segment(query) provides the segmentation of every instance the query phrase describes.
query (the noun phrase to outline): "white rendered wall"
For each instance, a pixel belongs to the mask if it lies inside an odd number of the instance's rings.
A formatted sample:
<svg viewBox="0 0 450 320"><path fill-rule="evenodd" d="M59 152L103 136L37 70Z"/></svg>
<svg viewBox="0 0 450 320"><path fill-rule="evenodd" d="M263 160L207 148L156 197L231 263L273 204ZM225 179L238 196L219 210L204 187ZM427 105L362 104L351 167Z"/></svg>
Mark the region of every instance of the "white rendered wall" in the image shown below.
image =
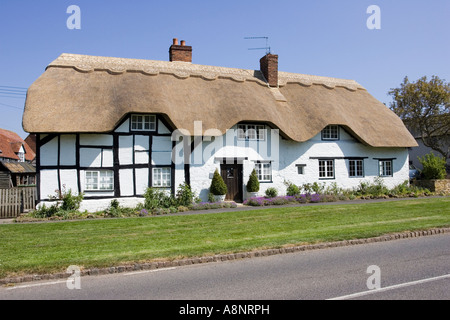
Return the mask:
<svg viewBox="0 0 450 320"><path fill-rule="evenodd" d="M55 137L46 143L45 145L41 146L40 151L40 165L43 166L56 166L58 161L58 137Z"/></svg>
<svg viewBox="0 0 450 320"><path fill-rule="evenodd" d="M76 135L61 135L60 138L60 164L63 165L75 165L76 163Z"/></svg>
<svg viewBox="0 0 450 320"><path fill-rule="evenodd" d="M41 170L40 173L40 192L41 198L45 198L48 199L50 195L51 196L55 196L56 192L59 188L58 181L58 170Z"/></svg>
<svg viewBox="0 0 450 320"><path fill-rule="evenodd" d="M409 179L408 160L408 150L404 148L375 148L366 146L358 142L340 127L340 141L322 141L320 133L307 142L299 143L279 138L278 148L272 138L271 129L267 130L266 141L241 141L225 135L210 142L206 142L194 149L191 159L190 176L192 189L206 202L213 173L216 169L220 169L220 162L216 159L223 158L248 158L243 163L244 198L246 198L245 186L257 160L266 160L272 162L272 183L264 182L260 183L260 194L264 195L265 190L270 187L274 187L278 189L280 195L285 194L286 190L285 181L289 181L297 185L315 182L328 185L335 182L339 187L350 189L359 185L361 181L373 182L378 175L379 166L378 161L372 158L393 158L393 177L382 177L386 186L393 187ZM328 158L337 157L368 157L364 160L364 178L349 178L348 159L335 159L335 178L330 180L319 180L319 160L310 157L324 157ZM298 174L297 164L304 164L304 174ZM236 129L235 125L231 130ZM274 138L278 139L275 134Z"/></svg>

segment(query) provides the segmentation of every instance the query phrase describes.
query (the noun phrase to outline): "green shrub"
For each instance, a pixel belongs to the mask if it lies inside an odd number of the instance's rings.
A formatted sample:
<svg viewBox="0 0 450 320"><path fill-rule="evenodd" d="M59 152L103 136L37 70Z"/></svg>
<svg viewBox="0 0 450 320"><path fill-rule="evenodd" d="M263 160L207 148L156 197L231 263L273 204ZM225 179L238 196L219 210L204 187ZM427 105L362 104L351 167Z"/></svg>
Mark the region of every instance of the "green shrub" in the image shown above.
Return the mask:
<svg viewBox="0 0 450 320"><path fill-rule="evenodd" d="M120 205L118 200L116 199L112 199L114 200L111 200L110 204L110 208L117 209L119 209Z"/></svg>
<svg viewBox="0 0 450 320"><path fill-rule="evenodd" d="M60 210L65 211L78 210L82 201L84 197L84 196L83 192L76 196L72 194L72 190L70 188L66 193L65 189L65 185L62 192L57 192L58 196L61 201L59 208ZM56 199L56 197L53 198Z"/></svg>
<svg viewBox="0 0 450 320"><path fill-rule="evenodd" d="M260 188L260 185L257 174L255 169L254 168L250 175L249 180L247 184L247 191L250 192L258 192Z"/></svg>
<svg viewBox="0 0 450 320"><path fill-rule="evenodd" d="M265 195L269 198L273 198L277 196L278 194L278 190L276 188L272 187L271 187L267 189L266 188Z"/></svg>
<svg viewBox="0 0 450 320"><path fill-rule="evenodd" d="M287 188L286 195L291 196L299 195L300 194L300 190L298 186L292 183L289 183Z"/></svg>
<svg viewBox="0 0 450 320"><path fill-rule="evenodd" d="M157 208L169 208L175 206L177 201L176 200L172 195L168 195L162 190L161 190L149 187L146 191L144 195L144 206L146 209L153 210Z"/></svg>
<svg viewBox="0 0 450 320"><path fill-rule="evenodd" d="M214 173L210 188L210 192L214 195L224 195L228 193L227 187L223 179L219 173L217 169L216 169Z"/></svg>
<svg viewBox="0 0 450 320"><path fill-rule="evenodd" d="M434 155L433 153L430 153L425 155L425 156L421 158L419 156L419 160L423 167L422 172L424 179L445 179L446 175L446 163L445 159L439 156Z"/></svg>
<svg viewBox="0 0 450 320"><path fill-rule="evenodd" d="M325 187L325 183L321 184L320 184L316 182L314 182L311 187L311 189L314 193L319 194L323 194L324 192Z"/></svg>
<svg viewBox="0 0 450 320"><path fill-rule="evenodd" d="M44 203L40 208L33 211L32 213L32 217L37 218L49 218L57 214L58 210L59 210L57 202L48 207L48 209Z"/></svg>
<svg viewBox="0 0 450 320"><path fill-rule="evenodd" d="M176 197L178 206L187 206L185 207L192 205L194 201L195 195L190 186L190 185L185 182L181 184L180 184L179 188L178 188Z"/></svg>
<svg viewBox="0 0 450 320"><path fill-rule="evenodd" d="M208 201L209 203L213 203L215 202L215 198L213 193L212 195L211 191L209 194L208 192Z"/></svg>

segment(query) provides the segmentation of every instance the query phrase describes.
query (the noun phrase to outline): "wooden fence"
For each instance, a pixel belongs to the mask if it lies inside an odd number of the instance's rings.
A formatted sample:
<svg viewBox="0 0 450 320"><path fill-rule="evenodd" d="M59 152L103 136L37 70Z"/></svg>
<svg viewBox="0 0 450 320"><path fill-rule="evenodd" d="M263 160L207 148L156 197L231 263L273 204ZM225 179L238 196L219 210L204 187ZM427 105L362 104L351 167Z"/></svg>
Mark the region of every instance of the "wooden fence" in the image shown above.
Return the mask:
<svg viewBox="0 0 450 320"><path fill-rule="evenodd" d="M24 212L35 209L35 205L37 196L36 187L19 187L21 188L0 189L0 219L10 218L14 218Z"/></svg>

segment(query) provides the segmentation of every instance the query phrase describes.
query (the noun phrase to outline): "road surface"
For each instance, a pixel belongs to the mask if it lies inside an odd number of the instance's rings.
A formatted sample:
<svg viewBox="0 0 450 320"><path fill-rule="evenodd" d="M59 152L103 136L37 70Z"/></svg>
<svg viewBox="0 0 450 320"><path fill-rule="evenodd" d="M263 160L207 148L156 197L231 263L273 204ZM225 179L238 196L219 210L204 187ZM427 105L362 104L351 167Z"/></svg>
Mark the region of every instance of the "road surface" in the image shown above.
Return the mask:
<svg viewBox="0 0 450 320"><path fill-rule="evenodd" d="M356 299L423 299L432 300L439 299L450 300L450 233L432 236L309 251L238 260L109 275L81 277L77 285L79 289L69 289L66 280L23 283L12 287L0 287L0 300L32 300L36 299L43 300L103 300L108 299L159 300L247 300L297 300ZM76 282L71 282L73 288Z"/></svg>

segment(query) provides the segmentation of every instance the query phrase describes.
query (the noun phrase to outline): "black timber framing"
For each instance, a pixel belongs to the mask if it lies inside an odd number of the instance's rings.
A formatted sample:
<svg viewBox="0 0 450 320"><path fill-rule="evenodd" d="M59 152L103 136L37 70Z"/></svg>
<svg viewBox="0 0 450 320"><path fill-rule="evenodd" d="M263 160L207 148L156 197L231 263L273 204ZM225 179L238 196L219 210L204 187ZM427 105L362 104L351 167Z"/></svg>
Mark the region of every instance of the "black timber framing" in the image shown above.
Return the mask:
<svg viewBox="0 0 450 320"><path fill-rule="evenodd" d="M36 145L36 180L38 201L45 200L50 200L41 197L41 170L57 170L58 187L60 192L62 192L62 188L60 170L76 170L78 192L82 193L81 171L92 170L110 170L114 172L114 196L86 196L86 199L101 199L139 197L143 196L136 193L136 169L144 168L148 168L148 187L152 187L153 181L153 168L164 167L171 167L171 193L175 196L175 177L176 167L173 161L167 165L152 165L153 136L172 136L172 133L167 133L158 134L159 127L158 120L171 132L174 130L165 119L159 115L156 115L156 131L131 131L131 113L121 120L114 131L106 133L91 132L58 134L52 133L41 139L42 134L37 134ZM112 150L113 156L113 167L91 167L81 166L81 157L80 150L83 148L89 148L102 149L102 155L104 150ZM75 165L61 165L61 135L75 135ZM55 138L57 139L57 165L41 165L41 147ZM132 164L121 165L119 157L119 136L132 136ZM148 136L149 142L149 150L141 151L149 153L148 163L142 164L136 164L135 153L135 136ZM120 176L119 171L122 169L133 169L133 195L125 196L121 196ZM113 146L101 145L81 145L80 140L80 135L91 135L105 134L113 137ZM123 123L129 119L129 132L116 132L115 130L123 124ZM172 149L172 160L175 147L177 141L172 141L171 145ZM188 175L184 177L189 179L189 162L184 167L188 170Z"/></svg>

